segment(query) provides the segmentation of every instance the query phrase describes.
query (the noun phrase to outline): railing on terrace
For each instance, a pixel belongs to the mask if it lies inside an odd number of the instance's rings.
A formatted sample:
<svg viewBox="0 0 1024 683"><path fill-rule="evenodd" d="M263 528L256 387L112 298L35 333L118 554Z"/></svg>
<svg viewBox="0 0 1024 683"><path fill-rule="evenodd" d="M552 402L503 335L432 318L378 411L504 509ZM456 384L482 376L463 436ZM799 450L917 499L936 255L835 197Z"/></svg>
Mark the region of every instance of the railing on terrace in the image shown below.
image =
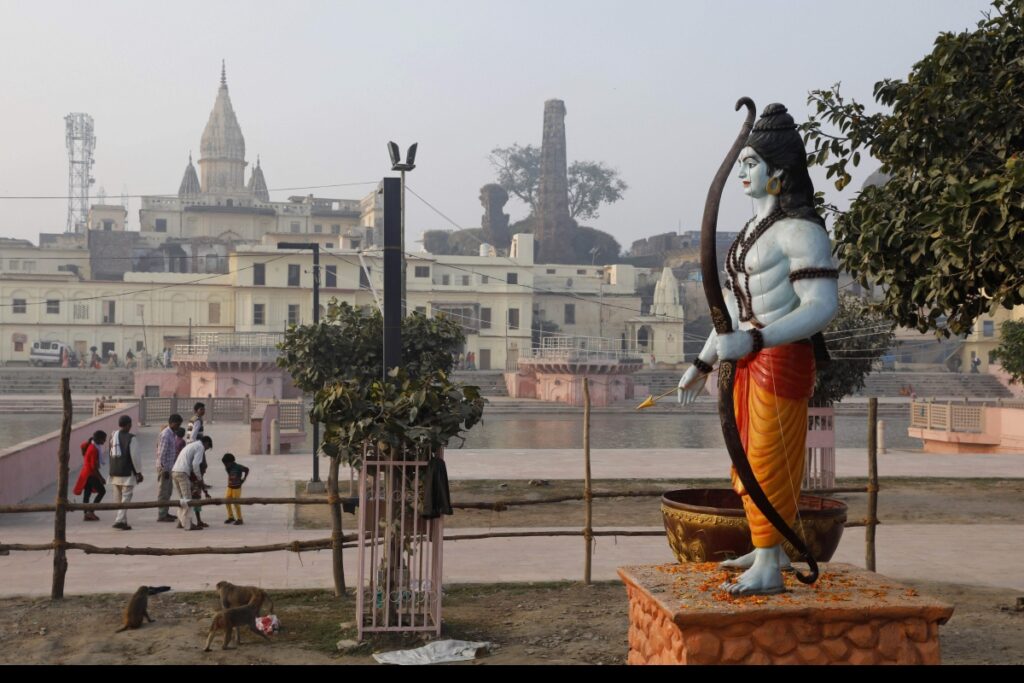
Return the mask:
<svg viewBox="0 0 1024 683"><path fill-rule="evenodd" d="M250 401L249 397L141 397L139 420L144 425L165 423L170 414L178 413L187 421L193 412L193 407L196 402L203 402L206 407L206 420L211 423L225 421L248 422L251 414Z"/></svg>
<svg viewBox="0 0 1024 683"><path fill-rule="evenodd" d="M633 360L639 362L649 351L644 348L620 339L597 337L553 336L542 338L542 346L534 348L525 348L520 350L519 360L528 359L576 362L598 360Z"/></svg>
<svg viewBox="0 0 1024 683"><path fill-rule="evenodd" d="M915 428L943 431L969 433L980 433L984 432L985 406L953 403L954 402L938 403L930 401L912 401L911 406L911 414L910 427Z"/></svg>
<svg viewBox="0 0 1024 683"><path fill-rule="evenodd" d="M276 346L284 340L283 333L206 333L193 336L192 344L179 344L174 346L172 361L204 361L216 356L238 356L253 360L271 360L276 358L280 353Z"/></svg>

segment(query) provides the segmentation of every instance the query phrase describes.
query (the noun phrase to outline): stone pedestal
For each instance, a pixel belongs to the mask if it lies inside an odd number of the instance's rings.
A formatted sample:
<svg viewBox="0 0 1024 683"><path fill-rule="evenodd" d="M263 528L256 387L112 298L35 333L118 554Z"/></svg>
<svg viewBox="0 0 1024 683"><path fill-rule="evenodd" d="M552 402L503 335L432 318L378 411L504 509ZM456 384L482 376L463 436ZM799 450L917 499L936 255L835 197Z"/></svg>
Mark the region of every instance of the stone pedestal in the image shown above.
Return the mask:
<svg viewBox="0 0 1024 683"><path fill-rule="evenodd" d="M814 587L805 586L788 574L786 593L770 596L732 597L717 588L730 574L712 562L621 567L618 571L627 588L630 605L628 664L940 664L938 627L951 617L953 608L884 577L846 564L821 565L821 577Z"/></svg>

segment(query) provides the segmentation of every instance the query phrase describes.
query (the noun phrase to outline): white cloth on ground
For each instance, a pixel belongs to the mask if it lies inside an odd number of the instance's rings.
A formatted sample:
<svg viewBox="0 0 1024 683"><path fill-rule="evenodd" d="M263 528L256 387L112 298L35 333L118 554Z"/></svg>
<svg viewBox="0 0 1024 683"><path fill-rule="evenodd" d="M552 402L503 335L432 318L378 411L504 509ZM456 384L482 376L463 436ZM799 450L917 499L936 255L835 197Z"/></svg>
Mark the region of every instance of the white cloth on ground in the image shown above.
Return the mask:
<svg viewBox="0 0 1024 683"><path fill-rule="evenodd" d="M374 659L379 663L385 664L408 665L418 665L450 662L467 661L475 659L481 649L485 650L491 647L491 642L476 642L456 640L442 640L432 642L419 648L373 654Z"/></svg>

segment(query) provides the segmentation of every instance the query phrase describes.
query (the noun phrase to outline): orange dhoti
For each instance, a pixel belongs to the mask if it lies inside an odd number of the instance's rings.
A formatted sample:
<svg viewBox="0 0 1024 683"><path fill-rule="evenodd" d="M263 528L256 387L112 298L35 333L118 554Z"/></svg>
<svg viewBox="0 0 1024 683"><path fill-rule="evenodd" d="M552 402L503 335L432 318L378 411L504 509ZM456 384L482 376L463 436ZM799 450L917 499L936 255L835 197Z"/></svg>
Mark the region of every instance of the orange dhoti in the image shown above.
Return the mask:
<svg viewBox="0 0 1024 683"><path fill-rule="evenodd" d="M773 506L791 527L795 519L804 466L807 423L807 404L814 391L815 369L813 348L810 343L795 343L766 349L737 361L734 389L734 405L738 429L754 475ZM763 515L747 494L734 469L732 473L733 488L742 498L753 544L757 548L771 547L782 542L782 536Z"/></svg>

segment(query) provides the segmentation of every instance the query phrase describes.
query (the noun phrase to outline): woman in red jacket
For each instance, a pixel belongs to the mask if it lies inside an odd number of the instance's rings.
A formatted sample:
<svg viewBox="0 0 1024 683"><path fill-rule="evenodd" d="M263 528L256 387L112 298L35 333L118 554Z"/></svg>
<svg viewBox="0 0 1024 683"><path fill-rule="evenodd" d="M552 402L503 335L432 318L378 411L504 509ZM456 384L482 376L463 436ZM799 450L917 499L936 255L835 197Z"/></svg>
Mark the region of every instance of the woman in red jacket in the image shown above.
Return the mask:
<svg viewBox="0 0 1024 683"><path fill-rule="evenodd" d="M90 439L82 444L84 463L73 491L76 496L84 493L83 502L87 504L90 502L90 497L94 492L96 496L93 502L100 503L106 491L104 486L105 480L100 472L100 450L104 445L108 435L103 431L98 429ZM84 521L99 521L99 517L93 511L84 511Z"/></svg>

